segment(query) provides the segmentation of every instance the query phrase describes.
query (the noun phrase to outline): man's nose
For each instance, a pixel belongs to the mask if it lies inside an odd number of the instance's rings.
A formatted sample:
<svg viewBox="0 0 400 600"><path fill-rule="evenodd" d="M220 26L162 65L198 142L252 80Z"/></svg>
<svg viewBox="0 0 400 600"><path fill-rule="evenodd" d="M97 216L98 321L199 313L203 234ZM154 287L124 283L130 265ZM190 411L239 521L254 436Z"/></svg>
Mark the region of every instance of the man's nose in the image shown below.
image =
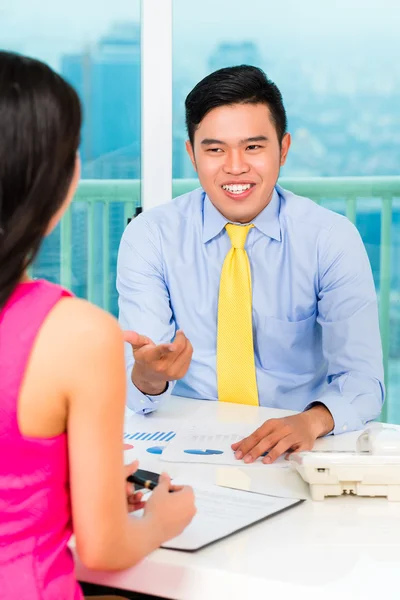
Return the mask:
<svg viewBox="0 0 400 600"><path fill-rule="evenodd" d="M239 150L233 150L235 151L228 152L226 156L225 162L223 166L224 171L228 174L237 175L248 172L249 170L249 165L248 165L243 152Z"/></svg>

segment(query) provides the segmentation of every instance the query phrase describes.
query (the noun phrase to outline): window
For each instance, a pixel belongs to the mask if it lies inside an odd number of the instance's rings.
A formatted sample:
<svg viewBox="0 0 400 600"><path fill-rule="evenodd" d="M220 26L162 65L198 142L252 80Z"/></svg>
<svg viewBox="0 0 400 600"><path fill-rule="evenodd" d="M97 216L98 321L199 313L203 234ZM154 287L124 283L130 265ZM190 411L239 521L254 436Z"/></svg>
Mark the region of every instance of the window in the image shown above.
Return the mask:
<svg viewBox="0 0 400 600"><path fill-rule="evenodd" d="M175 196L199 185L185 150L184 100L188 92L206 74L221 67L243 63L260 66L282 91L293 142L281 179L282 184L350 217L359 228L370 258L379 301L385 364L390 402L389 419L400 422L400 404L395 401L400 391L400 179L397 175L400 162L400 72L394 59L400 52L400 16L396 0L337 0L332 4L317 0L253 0L249 5L240 0L204 0L195 3L184 0L113 0L54 2L43 0L37 7L28 0L3 0L0 4L0 34L3 46L45 60L74 84L83 102L85 117L81 143L82 180L72 207L59 228L46 240L34 269L34 275L63 283L73 291L117 314L115 271L119 241L127 219L135 214L143 200L144 208L169 199L171 190ZM171 21L172 25L172 65L171 60Z"/></svg>
<svg viewBox="0 0 400 600"><path fill-rule="evenodd" d="M282 170L282 184L352 218L362 235L371 263L380 304L386 370L389 375L389 418L400 423L400 404L395 401L400 392L400 208L397 200L400 196L400 180L395 177L399 172L400 158L400 72L392 58L400 54L400 16L396 0L339 0L329 3L318 0L282 0L278 2L254 0L250 3L234 0L192 2L173 0L173 173L176 192L197 184L182 180L197 177L184 150L185 139L184 99L194 85L209 73L223 67L246 63L261 67L281 90L288 115L289 130L292 135L292 145L286 165ZM337 181L342 177L357 178Z"/></svg>
<svg viewBox="0 0 400 600"><path fill-rule="evenodd" d="M397 175L400 163L400 146L397 142L400 132L400 72L391 59L400 53L400 18L396 0L338 0L328 3L317 0L282 0L278 2L254 0L249 4L236 0L189 2L185 0L173 0L174 120L174 178L182 178L195 175L182 149L186 134L184 124L184 99L193 86L208 73L223 67L246 63L261 67L278 86L283 95L293 140L288 160L282 175L308 177Z"/></svg>
<svg viewBox="0 0 400 600"><path fill-rule="evenodd" d="M78 92L84 109L84 121L80 151L82 163L82 181L72 207L63 223L45 242L33 270L34 276L63 283L79 296L86 297L117 314L117 295L115 289L115 271L118 246L126 220L140 204L141 76L140 33L140 0L123 0L87 2L76 0L60 3L49 2L32 3L28 0L11 0L1 7L0 32L3 48L20 52L47 62L70 82ZM129 180L129 192L121 193L114 180Z"/></svg>

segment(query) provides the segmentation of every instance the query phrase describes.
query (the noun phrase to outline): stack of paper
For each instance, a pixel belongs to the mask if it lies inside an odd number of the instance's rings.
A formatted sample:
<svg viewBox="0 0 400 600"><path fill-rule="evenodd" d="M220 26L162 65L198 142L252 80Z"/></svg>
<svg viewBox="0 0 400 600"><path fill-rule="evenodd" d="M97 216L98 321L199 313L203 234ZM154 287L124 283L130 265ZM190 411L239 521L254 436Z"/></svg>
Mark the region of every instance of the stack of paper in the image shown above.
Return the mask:
<svg viewBox="0 0 400 600"><path fill-rule="evenodd" d="M302 500L269 497L237 490L220 488L216 486L207 486L191 481L195 495L197 512L192 522L180 535L166 543L161 547L178 550L194 551L228 536L238 531L299 504ZM174 484L184 483L174 479Z"/></svg>

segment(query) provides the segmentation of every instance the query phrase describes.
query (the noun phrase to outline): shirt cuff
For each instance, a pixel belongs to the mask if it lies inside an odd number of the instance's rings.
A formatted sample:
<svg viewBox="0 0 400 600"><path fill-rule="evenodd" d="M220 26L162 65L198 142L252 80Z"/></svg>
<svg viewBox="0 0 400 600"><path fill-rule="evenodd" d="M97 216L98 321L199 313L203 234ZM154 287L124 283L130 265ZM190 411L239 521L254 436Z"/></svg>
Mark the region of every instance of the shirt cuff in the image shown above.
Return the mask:
<svg viewBox="0 0 400 600"><path fill-rule="evenodd" d="M168 385L165 391L161 394L154 396L145 394L138 389L133 383L131 379L131 368L127 377L127 398L126 403L129 409L133 410L137 414L147 414L157 410L164 400L171 395L172 390L176 382L168 382Z"/></svg>
<svg viewBox="0 0 400 600"><path fill-rule="evenodd" d="M304 410L307 410L318 404L324 405L330 412L334 421L334 429L329 433L335 435L347 432L360 430L364 428L364 424L351 402L345 396L333 394L327 394L318 398L307 406Z"/></svg>

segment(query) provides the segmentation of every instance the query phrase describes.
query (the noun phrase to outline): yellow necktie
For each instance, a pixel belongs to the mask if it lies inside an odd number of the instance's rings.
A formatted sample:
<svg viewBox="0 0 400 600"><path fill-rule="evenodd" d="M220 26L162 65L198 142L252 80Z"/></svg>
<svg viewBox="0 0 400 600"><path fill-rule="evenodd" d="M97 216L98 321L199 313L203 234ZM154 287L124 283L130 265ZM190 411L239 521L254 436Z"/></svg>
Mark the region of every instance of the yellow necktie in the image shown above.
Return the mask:
<svg viewBox="0 0 400 600"><path fill-rule="evenodd" d="M231 241L232 246L224 261L221 274L218 309L217 361L218 396L220 401L254 405L258 405L258 395L255 366L252 325L252 289L249 259L244 247L249 230L253 225L244 226L227 224L226 229Z"/></svg>

